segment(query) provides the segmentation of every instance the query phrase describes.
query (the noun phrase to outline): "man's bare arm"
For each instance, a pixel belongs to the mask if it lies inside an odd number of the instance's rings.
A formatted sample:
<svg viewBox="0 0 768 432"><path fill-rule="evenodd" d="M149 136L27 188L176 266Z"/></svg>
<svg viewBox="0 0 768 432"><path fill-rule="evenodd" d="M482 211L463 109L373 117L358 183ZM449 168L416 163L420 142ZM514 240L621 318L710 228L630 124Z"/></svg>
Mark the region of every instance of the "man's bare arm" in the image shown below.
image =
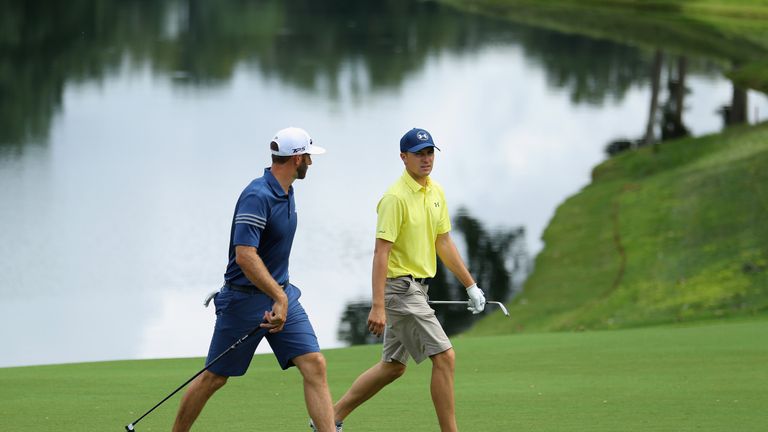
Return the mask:
<svg viewBox="0 0 768 432"><path fill-rule="evenodd" d="M372 274L372 305L368 320L368 325L369 331L378 336L383 334L386 323L386 315L384 301L384 296L387 273L387 267L389 256L393 243L382 239L377 238L374 252Z"/></svg>
<svg viewBox="0 0 768 432"><path fill-rule="evenodd" d="M271 311L265 311L264 318L266 322L260 326L269 329L270 333L278 332L282 330L287 316L288 298L283 289L271 275L260 257L255 247L238 245L235 249L236 257L236 262L243 271L246 277L259 289L275 301Z"/></svg>
<svg viewBox="0 0 768 432"><path fill-rule="evenodd" d="M475 282L461 257L449 233L439 234L435 243L437 253L443 263L459 280L465 288L469 287L475 283Z"/></svg>

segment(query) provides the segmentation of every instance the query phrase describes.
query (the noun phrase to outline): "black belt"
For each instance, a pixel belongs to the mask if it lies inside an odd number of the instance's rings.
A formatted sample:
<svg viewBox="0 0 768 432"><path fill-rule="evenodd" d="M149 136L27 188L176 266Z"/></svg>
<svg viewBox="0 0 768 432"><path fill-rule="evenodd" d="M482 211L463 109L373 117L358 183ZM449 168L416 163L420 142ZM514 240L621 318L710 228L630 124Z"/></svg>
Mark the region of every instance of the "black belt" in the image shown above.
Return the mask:
<svg viewBox="0 0 768 432"><path fill-rule="evenodd" d="M411 275L406 275L401 277L406 277L412 280L421 284L422 285L429 285L431 281L434 278L416 278Z"/></svg>
<svg viewBox="0 0 768 432"><path fill-rule="evenodd" d="M245 293L252 294L262 293L262 291L256 287L251 285L246 285L234 284L229 282L225 282L223 287L236 291ZM285 288L288 284L287 280L284 284L281 284L281 287Z"/></svg>
<svg viewBox="0 0 768 432"><path fill-rule="evenodd" d="M259 289L254 286L250 285L242 285L225 282L224 287L229 289L233 291L236 291L251 294L255 294L261 292Z"/></svg>

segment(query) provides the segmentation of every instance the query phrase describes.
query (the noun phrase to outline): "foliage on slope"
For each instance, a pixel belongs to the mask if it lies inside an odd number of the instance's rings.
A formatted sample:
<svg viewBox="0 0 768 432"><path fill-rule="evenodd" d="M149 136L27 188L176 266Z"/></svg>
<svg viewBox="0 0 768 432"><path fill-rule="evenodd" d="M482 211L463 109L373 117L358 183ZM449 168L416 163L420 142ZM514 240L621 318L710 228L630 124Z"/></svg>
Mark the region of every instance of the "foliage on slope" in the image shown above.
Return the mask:
<svg viewBox="0 0 768 432"><path fill-rule="evenodd" d="M570 330L624 327L712 318L762 314L768 310L768 162L768 123L758 126L733 128L721 134L665 142L657 148L649 147L608 160L594 170L592 183L559 207L544 234L545 247L536 260L536 267L520 295L510 305L511 320L497 314L479 322L470 334L490 334L529 330Z"/></svg>

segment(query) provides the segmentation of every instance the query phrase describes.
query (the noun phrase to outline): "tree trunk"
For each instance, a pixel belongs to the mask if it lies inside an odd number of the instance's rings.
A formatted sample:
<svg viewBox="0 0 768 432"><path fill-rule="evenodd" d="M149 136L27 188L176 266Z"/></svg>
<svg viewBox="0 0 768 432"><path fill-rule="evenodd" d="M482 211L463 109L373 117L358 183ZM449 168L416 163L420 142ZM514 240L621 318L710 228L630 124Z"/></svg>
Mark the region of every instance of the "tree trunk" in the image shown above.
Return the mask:
<svg viewBox="0 0 768 432"><path fill-rule="evenodd" d="M675 114L674 119L675 125L682 129L683 129L683 124L682 117L684 109L684 99L686 90L685 81L687 70L687 57L681 56L678 60L678 77L675 95Z"/></svg>
<svg viewBox="0 0 768 432"><path fill-rule="evenodd" d="M747 110L748 100L747 92L744 88L737 87L734 83L733 88L733 93L730 114L729 123L730 125L743 124L747 122Z"/></svg>
<svg viewBox="0 0 768 432"><path fill-rule="evenodd" d="M656 121L656 113L658 109L658 99L661 76L663 56L661 50L657 49L655 53L654 61L652 70L651 95L650 107L647 125L644 140L644 144L647 145L655 143L654 132L654 128Z"/></svg>

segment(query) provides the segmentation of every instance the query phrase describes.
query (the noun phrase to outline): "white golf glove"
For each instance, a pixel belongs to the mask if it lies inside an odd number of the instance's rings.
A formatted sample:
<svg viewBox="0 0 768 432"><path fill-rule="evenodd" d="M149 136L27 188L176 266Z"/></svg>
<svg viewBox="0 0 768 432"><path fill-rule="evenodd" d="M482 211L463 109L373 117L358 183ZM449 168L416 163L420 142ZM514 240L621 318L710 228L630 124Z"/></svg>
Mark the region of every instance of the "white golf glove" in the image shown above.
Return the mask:
<svg viewBox="0 0 768 432"><path fill-rule="evenodd" d="M475 314L481 313L484 309L486 302L483 292L476 283L467 288L467 293L469 297L469 303L468 310Z"/></svg>

